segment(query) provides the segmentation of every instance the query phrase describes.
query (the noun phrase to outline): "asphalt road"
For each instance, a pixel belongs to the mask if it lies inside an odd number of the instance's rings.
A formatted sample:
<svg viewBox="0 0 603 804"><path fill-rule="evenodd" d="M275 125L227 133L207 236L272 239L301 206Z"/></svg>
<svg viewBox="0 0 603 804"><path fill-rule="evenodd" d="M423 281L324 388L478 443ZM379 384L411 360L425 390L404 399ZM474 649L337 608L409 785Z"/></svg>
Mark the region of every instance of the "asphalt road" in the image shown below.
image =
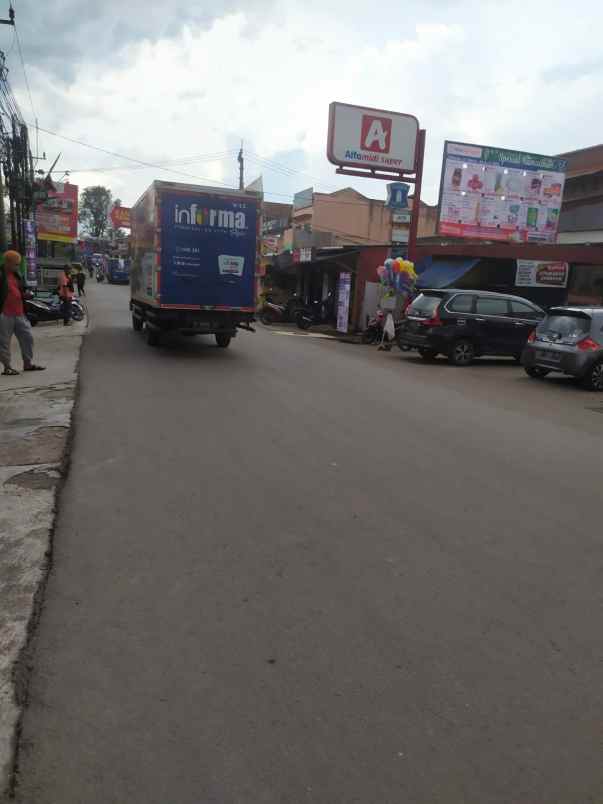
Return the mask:
<svg viewBox="0 0 603 804"><path fill-rule="evenodd" d="M24 720L17 799L24 804L465 804L580 804L603 801L603 533L601 512L603 399L564 380L530 381L515 364L488 360L467 369L425 364L413 356L264 330L241 334L226 352L201 339L186 339L155 351L129 329L126 287L90 287L94 326L84 345L71 472L61 499L47 599L36 643L30 705Z"/></svg>

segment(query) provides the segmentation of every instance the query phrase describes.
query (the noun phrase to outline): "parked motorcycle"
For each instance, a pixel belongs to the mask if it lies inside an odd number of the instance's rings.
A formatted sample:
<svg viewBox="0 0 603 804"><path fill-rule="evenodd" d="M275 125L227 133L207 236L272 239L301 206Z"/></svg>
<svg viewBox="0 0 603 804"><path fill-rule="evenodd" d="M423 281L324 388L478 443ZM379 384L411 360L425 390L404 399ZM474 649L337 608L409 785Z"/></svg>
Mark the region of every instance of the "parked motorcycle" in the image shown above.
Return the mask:
<svg viewBox="0 0 603 804"><path fill-rule="evenodd" d="M378 310L375 316L369 319L366 329L363 332L361 338L363 344L371 345L382 341L383 337L383 329L385 322L385 315L382 310Z"/></svg>
<svg viewBox="0 0 603 804"><path fill-rule="evenodd" d="M333 319L334 315L333 307L334 303L334 295L331 291L322 301L316 301L300 310L296 314L295 319L298 327L303 330L307 330L314 324L324 324Z"/></svg>
<svg viewBox="0 0 603 804"><path fill-rule="evenodd" d="M297 294L293 294L285 304L278 304L272 300L272 297L267 296L259 313L259 317L261 322L266 325L270 325L276 323L284 323L296 321L297 313L303 308L303 304Z"/></svg>
<svg viewBox="0 0 603 804"><path fill-rule="evenodd" d="M48 300L37 297L25 300L25 308L26 316L32 326L36 326L39 321L56 321L63 320L63 313L61 301L58 297L53 297ZM71 316L72 320L77 321L83 320L85 313L84 309L80 303L74 298L71 303Z"/></svg>
<svg viewBox="0 0 603 804"><path fill-rule="evenodd" d="M102 269L97 269L96 276L96 280L98 283L102 283L105 279L105 275Z"/></svg>

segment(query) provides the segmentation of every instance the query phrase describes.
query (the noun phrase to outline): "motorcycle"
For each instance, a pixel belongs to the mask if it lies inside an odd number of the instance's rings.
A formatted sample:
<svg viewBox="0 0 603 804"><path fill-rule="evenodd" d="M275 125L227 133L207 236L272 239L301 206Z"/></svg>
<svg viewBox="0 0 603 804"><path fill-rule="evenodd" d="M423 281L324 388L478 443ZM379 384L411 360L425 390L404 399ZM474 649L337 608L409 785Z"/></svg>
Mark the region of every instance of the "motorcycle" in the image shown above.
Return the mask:
<svg viewBox="0 0 603 804"><path fill-rule="evenodd" d="M331 291L322 301L316 301L309 305L297 311L295 319L298 327L303 330L307 330L314 324L324 324L333 319L333 311L334 295Z"/></svg>
<svg viewBox="0 0 603 804"><path fill-rule="evenodd" d="M259 315L260 321L265 325L270 325L276 323L286 323L296 321L297 313L302 309L303 305L297 294L293 294L285 304L278 304L274 302L270 296L267 296L261 309Z"/></svg>
<svg viewBox="0 0 603 804"><path fill-rule="evenodd" d="M63 315L62 304L59 298L48 300L42 299L38 297L35 297L25 300L25 308L26 316L32 326L36 326L39 321L58 321L63 320ZM80 303L76 299L72 299L71 304L71 316L72 320L77 321L83 320L85 313L84 309Z"/></svg>
<svg viewBox="0 0 603 804"><path fill-rule="evenodd" d="M102 283L104 281L105 277L103 270L99 268L96 273L96 280L98 283Z"/></svg>
<svg viewBox="0 0 603 804"><path fill-rule="evenodd" d="M383 329L385 322L385 315L382 310L378 310L375 316L369 319L366 329L362 333L361 339L363 344L371 345L382 342L383 336Z"/></svg>

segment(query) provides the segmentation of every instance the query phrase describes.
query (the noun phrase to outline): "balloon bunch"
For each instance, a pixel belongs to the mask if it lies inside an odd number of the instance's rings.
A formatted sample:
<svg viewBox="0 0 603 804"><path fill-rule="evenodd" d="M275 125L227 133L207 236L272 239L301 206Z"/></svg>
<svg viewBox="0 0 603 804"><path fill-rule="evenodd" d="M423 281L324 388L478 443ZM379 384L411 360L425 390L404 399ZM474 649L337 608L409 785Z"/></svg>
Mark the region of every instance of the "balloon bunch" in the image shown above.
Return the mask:
<svg viewBox="0 0 603 804"><path fill-rule="evenodd" d="M384 265L377 267L377 273L381 284L389 297L398 294L408 296L414 292L417 275L414 269L414 263L400 257L395 259L390 258L385 261Z"/></svg>

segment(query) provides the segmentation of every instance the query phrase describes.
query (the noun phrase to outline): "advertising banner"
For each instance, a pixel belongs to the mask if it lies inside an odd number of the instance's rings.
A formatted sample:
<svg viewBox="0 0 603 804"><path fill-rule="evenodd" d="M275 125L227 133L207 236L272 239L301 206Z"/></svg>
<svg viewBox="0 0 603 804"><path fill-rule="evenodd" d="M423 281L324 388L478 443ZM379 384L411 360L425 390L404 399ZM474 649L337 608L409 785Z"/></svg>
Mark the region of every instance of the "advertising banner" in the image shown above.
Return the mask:
<svg viewBox="0 0 603 804"><path fill-rule="evenodd" d="M78 186L68 183L55 183L55 190L50 190L46 201L38 206L36 210L37 238L43 240L51 240L69 243L75 243L77 239L78 217Z"/></svg>
<svg viewBox="0 0 603 804"><path fill-rule="evenodd" d="M556 242L558 224L563 194L567 161L559 158L497 148L445 141L438 211L438 234L451 236L514 242Z"/></svg>
<svg viewBox="0 0 603 804"><path fill-rule="evenodd" d="M337 301L337 331L347 334L348 328L349 310L351 287L351 272L341 272L338 278Z"/></svg>
<svg viewBox="0 0 603 804"><path fill-rule="evenodd" d="M516 280L515 285L519 287L566 287L568 279L569 269L568 263L555 261L554 262L523 260L517 260Z"/></svg>
<svg viewBox="0 0 603 804"><path fill-rule="evenodd" d="M131 228L131 208L119 206L114 206L111 211L110 216L112 224L115 229L122 228Z"/></svg>
<svg viewBox="0 0 603 804"><path fill-rule="evenodd" d="M327 157L331 163L342 166L384 170L390 172L414 172L416 168L416 155L419 126L417 118L412 115L334 102L330 104Z"/></svg>
<svg viewBox="0 0 603 804"><path fill-rule="evenodd" d="M27 268L27 282L28 286L35 286L37 283L37 270L36 247L36 225L34 221L27 218L24 222L25 246L25 256Z"/></svg>
<svg viewBox="0 0 603 804"><path fill-rule="evenodd" d="M200 193L198 195L166 192L161 195L161 305L189 307L193 305L247 308L253 305L256 267L257 204L252 200L224 198Z"/></svg>

